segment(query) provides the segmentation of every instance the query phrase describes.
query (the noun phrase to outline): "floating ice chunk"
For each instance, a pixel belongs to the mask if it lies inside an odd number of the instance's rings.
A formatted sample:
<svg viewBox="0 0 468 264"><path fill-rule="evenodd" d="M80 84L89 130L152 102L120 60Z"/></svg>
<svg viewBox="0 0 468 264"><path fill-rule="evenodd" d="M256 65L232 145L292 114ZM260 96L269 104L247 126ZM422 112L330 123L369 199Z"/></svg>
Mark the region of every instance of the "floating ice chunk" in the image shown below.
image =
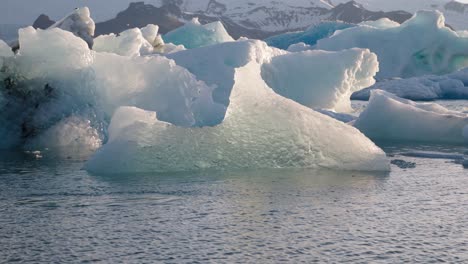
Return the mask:
<svg viewBox="0 0 468 264"><path fill-rule="evenodd" d="M300 43L290 45L287 49L287 51L292 52L300 52L310 50L314 49L313 48L313 47L309 45L304 43L305 42L298 42Z"/></svg>
<svg viewBox="0 0 468 264"><path fill-rule="evenodd" d="M377 56L368 50L358 49L351 49L337 52L317 51L309 51L287 54L274 57L269 63L264 64L262 71L262 76L268 85L273 88L276 92L284 96L311 108L316 108L333 109L340 112L351 111L350 95L354 92L369 86L375 83L374 77L378 69L378 65Z"/></svg>
<svg viewBox="0 0 468 264"><path fill-rule="evenodd" d="M350 126L325 116L274 93L260 78L260 65L252 61L244 67L235 70L235 83L231 93L230 104L224 121L219 126L202 128L183 128L158 121L154 114L135 108L120 108L111 120L110 139L84 166L88 171L99 174L116 173L161 172L189 171L211 169L278 168L306 167L311 168L323 167L348 170L389 171L389 163L384 152L357 130Z"/></svg>
<svg viewBox="0 0 468 264"><path fill-rule="evenodd" d="M405 78L430 74L443 74L450 73L468 66L468 40L445 26L443 14L438 11L420 11L409 20L397 27L382 28L363 25L343 30L329 38L318 40L317 48L325 50L341 50L354 47L367 48L378 55L380 66L380 70L377 76L380 80L395 77L401 77Z"/></svg>
<svg viewBox="0 0 468 264"><path fill-rule="evenodd" d="M162 46L158 46L162 48L156 49L155 48L155 52L158 52L164 54L168 54L175 53L181 51L186 50L184 46L182 45L177 45L170 43L166 43ZM162 39L161 37L162 44L163 43L164 43Z"/></svg>
<svg viewBox="0 0 468 264"><path fill-rule="evenodd" d="M356 26L354 24L350 24L341 22L323 22L316 25L310 26L307 30L303 31L281 34L276 36L270 37L265 40L268 45L282 49L288 49L291 45L296 44L302 42L308 45L313 46L321 39L326 38L334 34L337 31Z"/></svg>
<svg viewBox="0 0 468 264"><path fill-rule="evenodd" d="M370 138L377 140L424 142L464 143L468 138L464 137L464 130L468 124L468 115L448 110L437 104L417 103L397 97L384 91L374 90L372 92L370 101L366 109L355 122L354 125Z"/></svg>
<svg viewBox="0 0 468 264"><path fill-rule="evenodd" d="M468 68L466 68L457 72L440 76L430 75L405 79L393 79L380 82L370 87L354 93L351 99L364 100L368 100L371 91L377 89L386 91L396 95L399 97L414 100L425 100L448 99L468 99Z"/></svg>
<svg viewBox="0 0 468 264"><path fill-rule="evenodd" d="M403 169L411 169L416 168L416 163L412 162L408 162L400 159L396 159L391 161L391 164L395 165L400 168Z"/></svg>
<svg viewBox="0 0 468 264"><path fill-rule="evenodd" d="M77 8L71 13L48 28L48 29L57 28L71 32L76 36L80 37L82 39L87 43L89 47L93 47L93 38L95 30L95 25L94 21L90 18L90 11L87 6L81 8Z"/></svg>
<svg viewBox="0 0 468 264"><path fill-rule="evenodd" d="M141 30L137 28L133 28L122 32L118 35L112 33L108 35L101 35L94 39L94 43L93 50L100 52L104 52L113 53L124 56L134 56L147 55L152 53L154 48L153 45L148 42L143 35Z"/></svg>
<svg viewBox="0 0 468 264"><path fill-rule="evenodd" d="M399 23L391 20L387 18L383 18L375 21L365 21L358 24L361 26L367 26L380 29L385 29L399 27L400 25Z"/></svg>
<svg viewBox="0 0 468 264"><path fill-rule="evenodd" d="M227 32L222 23L218 21L210 23L205 25L201 25L197 20L188 23L183 26L172 31L164 35L163 38L166 43L172 43L178 45L183 45L186 49L191 49L211 45L225 42L234 41L234 40Z"/></svg>
<svg viewBox="0 0 468 264"><path fill-rule="evenodd" d="M97 37L94 41L93 49L98 52L102 52L113 53L124 56L129 56L131 57L143 55L150 55L154 53L159 54L167 54L183 50L185 50L184 45L176 45L171 43L165 44L162 36L158 34L159 27L155 25L150 24L141 29L135 28L124 31L117 35L116 34L102 35Z"/></svg>
<svg viewBox="0 0 468 264"><path fill-rule="evenodd" d="M142 34L145 39L153 46L153 50L155 53L166 54L167 54L183 50L185 50L184 46L182 45L175 45L171 43L167 44L166 45L161 35L158 34L159 27L155 25L150 24L145 27L141 29Z"/></svg>

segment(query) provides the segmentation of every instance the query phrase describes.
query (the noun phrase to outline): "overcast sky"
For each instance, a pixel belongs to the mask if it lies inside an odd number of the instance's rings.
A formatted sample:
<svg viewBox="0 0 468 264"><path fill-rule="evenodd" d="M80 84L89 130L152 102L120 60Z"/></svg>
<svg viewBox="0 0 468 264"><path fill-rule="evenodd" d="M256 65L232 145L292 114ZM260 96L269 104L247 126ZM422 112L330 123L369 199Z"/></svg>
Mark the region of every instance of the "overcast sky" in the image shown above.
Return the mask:
<svg viewBox="0 0 468 264"><path fill-rule="evenodd" d="M0 0L0 24L30 24L41 14L47 14L53 19L58 19L69 13L76 7L88 6L91 10L93 19L100 21L106 20L115 16L119 12L125 9L130 2L136 2L139 0ZM146 3L151 3L156 5L160 4L160 0L145 0Z"/></svg>

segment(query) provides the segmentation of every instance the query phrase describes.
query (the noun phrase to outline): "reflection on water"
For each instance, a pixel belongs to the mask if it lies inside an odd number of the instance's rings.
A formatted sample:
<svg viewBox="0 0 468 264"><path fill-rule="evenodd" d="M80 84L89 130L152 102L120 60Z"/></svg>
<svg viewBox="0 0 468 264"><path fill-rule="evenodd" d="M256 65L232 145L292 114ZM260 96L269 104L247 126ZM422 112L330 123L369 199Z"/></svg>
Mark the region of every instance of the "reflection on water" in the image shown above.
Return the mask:
<svg viewBox="0 0 468 264"><path fill-rule="evenodd" d="M404 157L417 165L415 169L401 169L393 166L391 174L379 174L322 170L265 170L233 172L207 172L192 174L95 176L82 171L83 161L59 161L52 159L37 160L27 154L1 154L0 170L0 260L30 262L84 262L88 261L119 262L165 262L169 263L192 262L288 262L428 262L442 260L450 262L468 261L468 191L467 173L462 167L447 160L435 160ZM396 156L404 149L391 146L383 147Z"/></svg>

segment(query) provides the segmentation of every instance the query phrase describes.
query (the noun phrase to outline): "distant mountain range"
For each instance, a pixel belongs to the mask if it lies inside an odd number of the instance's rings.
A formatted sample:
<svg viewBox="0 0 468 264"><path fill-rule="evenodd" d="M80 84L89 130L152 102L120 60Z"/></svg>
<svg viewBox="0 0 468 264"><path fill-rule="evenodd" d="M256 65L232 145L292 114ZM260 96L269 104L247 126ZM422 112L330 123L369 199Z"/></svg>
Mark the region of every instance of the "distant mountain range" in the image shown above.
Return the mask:
<svg viewBox="0 0 468 264"><path fill-rule="evenodd" d="M384 11L403 10L410 13L414 13L419 10L438 10L444 13L446 19L446 23L450 25L457 30L468 30L468 5L456 0L355 0L368 10L375 11ZM343 3L350 0L331 0L335 4Z"/></svg>
<svg viewBox="0 0 468 264"><path fill-rule="evenodd" d="M237 38L242 36L261 39L284 32L302 30L321 21L340 21L352 23L357 23L368 20L376 20L382 18L387 18L401 23L413 16L406 11L377 12L368 10L356 2L352 1L334 6L328 1L315 0L318 2L303 1L306 6L290 5L272 1L263 1L265 5L246 2L242 6L242 1L236 2L234 7L215 0L201 1L194 5L195 1L171 0L163 0L163 4L159 7L141 2L131 3L127 9L117 14L115 18L107 21L96 23L96 35L118 33L133 27L143 27L149 24L157 24L163 34L181 26L185 22L197 16L202 24L217 21L222 22L231 36ZM39 28L46 28L55 22L45 15L40 15L32 26Z"/></svg>

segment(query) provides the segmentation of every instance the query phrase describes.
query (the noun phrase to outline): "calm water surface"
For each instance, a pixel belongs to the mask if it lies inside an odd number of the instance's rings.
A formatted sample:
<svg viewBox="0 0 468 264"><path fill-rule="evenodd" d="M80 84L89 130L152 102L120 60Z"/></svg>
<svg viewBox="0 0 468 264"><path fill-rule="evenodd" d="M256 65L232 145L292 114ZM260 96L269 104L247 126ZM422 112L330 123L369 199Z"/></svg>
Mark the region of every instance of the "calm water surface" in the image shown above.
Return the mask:
<svg viewBox="0 0 468 264"><path fill-rule="evenodd" d="M462 155L468 151L468 147L382 144L391 158L414 163L415 168L402 169L392 164L392 173L380 174L318 170L272 170L233 172L210 172L194 174L150 175L120 175L104 176L90 175L82 169L83 161L56 161L45 158L38 160L28 154L0 153L0 263L19 262L72 263L91 262L114 263L276 263L281 262L300 263L324 262L387 263L418 262L423 263L468 263L468 171L454 160L405 157L404 152L418 150L443 152Z"/></svg>

